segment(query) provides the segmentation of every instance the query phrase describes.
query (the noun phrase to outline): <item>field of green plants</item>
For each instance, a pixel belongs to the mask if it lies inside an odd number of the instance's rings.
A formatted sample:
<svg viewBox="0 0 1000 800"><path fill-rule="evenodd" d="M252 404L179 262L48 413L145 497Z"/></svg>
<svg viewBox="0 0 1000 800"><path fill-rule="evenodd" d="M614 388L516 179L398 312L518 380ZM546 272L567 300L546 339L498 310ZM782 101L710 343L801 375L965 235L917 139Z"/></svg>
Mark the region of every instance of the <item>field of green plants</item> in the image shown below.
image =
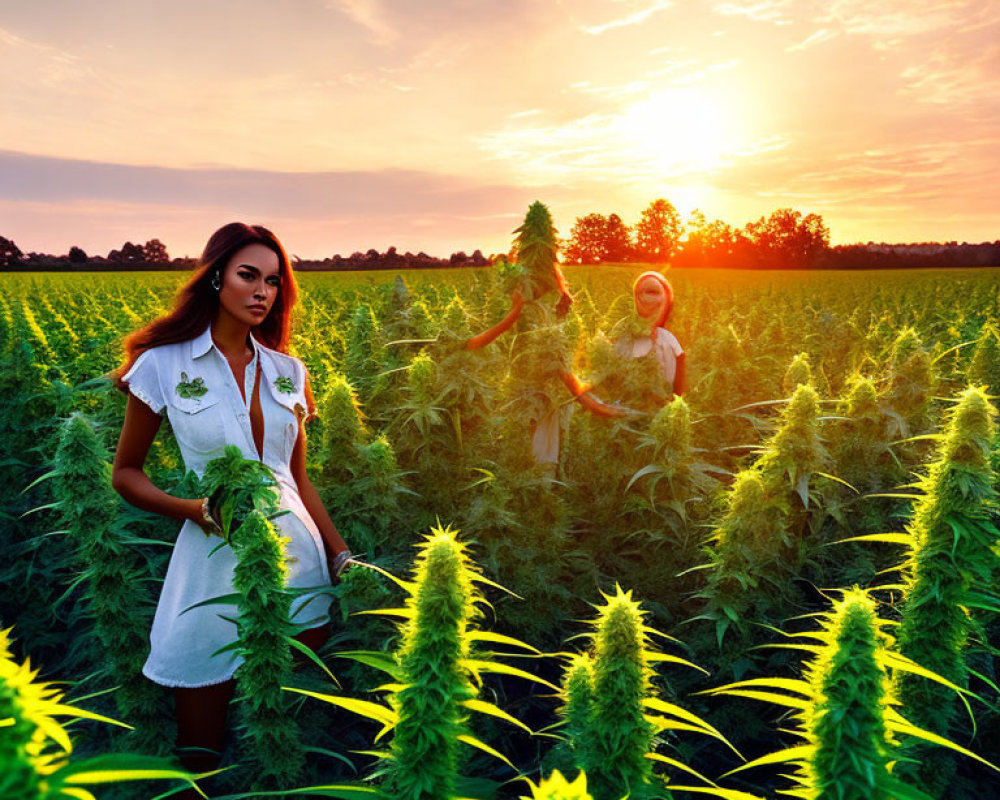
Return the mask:
<svg viewBox="0 0 1000 800"><path fill-rule="evenodd" d="M631 284L644 265L564 268L575 302L559 325L512 331L478 351L462 345L506 315L511 301L496 268L384 274L302 273L292 350L309 369L319 417L307 425L309 473L349 547L378 569L353 568L336 589L334 636L315 658L287 652L281 576L281 546L264 514L245 522L239 623L244 652L223 772L198 781L210 795L277 796L284 789L315 797L508 798L796 797L848 800L979 799L1000 793L1000 626L996 395L1000 393L1000 269L839 273L710 270L670 272L677 301L668 325L688 354L685 396L651 406L658 376L615 357L614 343L633 322ZM0 630L0 797L147 798L184 786L173 771L170 695L141 676L156 599L179 523L127 506L110 487L110 464L126 401L102 376L120 364L122 336L164 311L185 274L0 274ZM561 460L554 473L532 459L528 421L546 391L531 378L552 369L546 358L563 359L603 400L645 410L611 420L586 413L568 392L547 395L565 408ZM149 476L170 493L201 496L164 425L146 461Z"/></svg>

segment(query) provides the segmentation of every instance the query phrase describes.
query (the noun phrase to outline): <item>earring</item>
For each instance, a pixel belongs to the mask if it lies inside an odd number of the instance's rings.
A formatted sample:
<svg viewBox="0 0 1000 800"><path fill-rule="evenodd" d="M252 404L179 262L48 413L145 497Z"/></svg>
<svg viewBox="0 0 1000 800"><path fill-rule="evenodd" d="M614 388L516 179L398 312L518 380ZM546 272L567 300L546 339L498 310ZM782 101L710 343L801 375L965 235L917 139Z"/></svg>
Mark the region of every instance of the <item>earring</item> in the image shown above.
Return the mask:
<svg viewBox="0 0 1000 800"><path fill-rule="evenodd" d="M221 287L220 273L217 270L213 275L210 282L212 287L216 291L220 291Z"/></svg>

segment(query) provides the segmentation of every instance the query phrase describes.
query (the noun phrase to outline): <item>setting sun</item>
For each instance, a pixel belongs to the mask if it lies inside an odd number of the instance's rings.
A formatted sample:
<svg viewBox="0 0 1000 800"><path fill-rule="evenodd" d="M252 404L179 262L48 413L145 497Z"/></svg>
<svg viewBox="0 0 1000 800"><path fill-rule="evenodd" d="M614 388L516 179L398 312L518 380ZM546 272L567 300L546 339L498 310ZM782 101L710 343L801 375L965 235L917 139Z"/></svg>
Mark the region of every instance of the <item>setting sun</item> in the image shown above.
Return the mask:
<svg viewBox="0 0 1000 800"><path fill-rule="evenodd" d="M647 159L656 170L669 174L681 174L697 170L711 169L719 164L730 139L730 127L721 109L705 92L692 88L680 88L660 92L634 104L626 110L620 119L619 130L623 138L636 153Z"/></svg>

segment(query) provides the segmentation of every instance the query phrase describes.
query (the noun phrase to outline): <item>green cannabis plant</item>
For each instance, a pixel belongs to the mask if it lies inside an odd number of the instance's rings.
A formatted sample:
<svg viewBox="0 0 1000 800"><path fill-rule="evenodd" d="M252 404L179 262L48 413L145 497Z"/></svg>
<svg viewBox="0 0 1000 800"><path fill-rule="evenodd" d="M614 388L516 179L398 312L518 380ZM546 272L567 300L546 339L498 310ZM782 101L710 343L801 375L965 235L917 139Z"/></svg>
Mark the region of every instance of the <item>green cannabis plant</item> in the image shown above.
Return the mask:
<svg viewBox="0 0 1000 800"><path fill-rule="evenodd" d="M210 506L218 515L224 540L230 541L233 533L256 511L263 512L269 519L279 514L280 489L271 469L261 461L244 458L239 448L234 445L226 445L224 455L208 462L201 478L202 491L210 500Z"/></svg>
<svg viewBox="0 0 1000 800"><path fill-rule="evenodd" d="M202 478L203 491L219 506L224 538L237 558L233 579L237 608L237 640L220 651L234 650L244 658L235 675L239 698L244 742L248 744L256 773L254 785L267 789L284 788L299 777L305 764L296 722L289 714L288 697L280 691L293 670L290 644L296 629L290 618L292 595L286 588L287 569L284 546L288 540L280 536L270 520L279 514L280 489L270 468L256 460L243 458L237 446L226 446L224 455L207 463Z"/></svg>
<svg viewBox="0 0 1000 800"><path fill-rule="evenodd" d="M684 659L660 653L653 646L651 636L657 632L645 624L646 613L630 594L617 585L615 595L605 595L587 637L592 645L592 653L573 657L564 678L562 714L566 723L566 736L574 767L587 773L595 800L616 800L626 796L634 798L671 797L670 788L725 796L726 790L710 785L703 787L669 787L655 776L652 767L654 760L700 777L698 773L675 759L657 752L654 747L659 733L682 730L709 736L729 744L716 729L693 713L660 698L653 684L653 664L661 661L699 668Z"/></svg>
<svg viewBox="0 0 1000 800"><path fill-rule="evenodd" d="M744 640L750 636L745 622L750 619L778 622L795 595L793 567L803 561L804 545L801 538L791 535L786 493L776 496L769 494L767 485L757 470L751 468L738 472L726 497L725 512L707 542L706 551L709 560L705 586L699 593L707 608L699 617L714 623L717 644L721 649L727 632L733 628Z"/></svg>
<svg viewBox="0 0 1000 800"><path fill-rule="evenodd" d="M74 759L70 723L83 718L128 728L124 724L66 703L62 692L53 683L37 681L38 671L31 669L30 662L18 663L12 655L9 629L0 630L0 796L7 800L95 800L95 795L86 787L136 780L181 779L194 787L193 776L176 768L165 759L125 754L110 754L81 759ZM61 723L59 717L68 718L69 722Z"/></svg>
<svg viewBox="0 0 1000 800"><path fill-rule="evenodd" d="M936 447L935 457L917 485L921 492L914 502L913 515L907 530L909 549L904 565L903 616L899 631L900 652L921 665L965 689L968 679L965 651L968 639L974 630L969 608L1000 609L1000 598L990 584L1000 565L996 548L1000 537L992 514L997 506L997 478L990 461L996 434L995 411L983 389L971 387L962 392L949 411L944 432L933 437ZM957 709L954 696L938 684L904 674L899 687L899 694L915 723L946 737L951 730ZM945 772L935 784L947 783L949 768L936 756L933 763Z"/></svg>
<svg viewBox="0 0 1000 800"><path fill-rule="evenodd" d="M987 322L983 326L974 348L972 357L967 369L966 378L971 385L985 387L986 391L993 395L1000 395L1000 333L993 323Z"/></svg>
<svg viewBox="0 0 1000 800"><path fill-rule="evenodd" d="M476 630L473 626L484 600L476 584L489 581L481 576L453 528L434 527L418 546L412 581L398 581L407 593L404 608L381 610L398 618L401 641L393 656L375 652L349 652L341 655L384 669L393 682L378 688L389 696L386 704L296 690L346 709L383 725L376 741L391 730L393 735L390 747L380 753L384 762L384 786L378 791L397 800L451 800L458 797L463 744L483 751L511 765L506 758L471 734L468 717L470 711L486 714L528 730L520 721L478 696L483 674L495 672L539 680L526 672L494 660L491 653L478 651L475 642L495 642L535 652L533 648L513 638Z"/></svg>
<svg viewBox="0 0 1000 800"><path fill-rule="evenodd" d="M782 384L783 396L790 398L800 384L812 384L812 372L808 353L803 352L796 355L789 364L782 379Z"/></svg>
<svg viewBox="0 0 1000 800"><path fill-rule="evenodd" d="M820 631L789 635L795 642L779 646L812 653L802 678L761 677L737 682L705 692L768 702L790 711L796 723L795 732L802 741L736 768L729 774L772 764L793 768L793 787L783 792L807 800L869 800L876 798L931 800L917 784L901 782L896 770L902 753L900 739L926 741L987 763L969 751L910 722L896 710L900 703L893 690L893 676L915 673L955 691L958 687L898 654L884 620L878 617L875 603L863 589L846 589L830 611L820 615Z"/></svg>
<svg viewBox="0 0 1000 800"><path fill-rule="evenodd" d="M284 549L285 541L261 509L254 509L233 532L230 541L237 558L233 581L238 596L237 639L234 649L245 659L235 672L244 738L249 743L256 773L255 786L268 789L289 787L300 776L304 767L304 755L297 725L290 713L288 697L280 689L288 683L292 669L290 641L296 629L290 619L291 594L285 588L287 572Z"/></svg>
<svg viewBox="0 0 1000 800"><path fill-rule="evenodd" d="M135 729L127 746L140 751L152 751L158 746L161 697L159 688L142 675L152 611L146 587L150 579L149 565L139 554L138 548L143 542L121 527L118 513L120 498L111 485L111 468L105 449L89 419L75 412L65 421L61 430L51 472L58 509L68 538L76 553L75 560L79 576L75 582L83 587L85 614L92 623L95 637L89 658L109 684L117 687L113 696L120 716Z"/></svg>

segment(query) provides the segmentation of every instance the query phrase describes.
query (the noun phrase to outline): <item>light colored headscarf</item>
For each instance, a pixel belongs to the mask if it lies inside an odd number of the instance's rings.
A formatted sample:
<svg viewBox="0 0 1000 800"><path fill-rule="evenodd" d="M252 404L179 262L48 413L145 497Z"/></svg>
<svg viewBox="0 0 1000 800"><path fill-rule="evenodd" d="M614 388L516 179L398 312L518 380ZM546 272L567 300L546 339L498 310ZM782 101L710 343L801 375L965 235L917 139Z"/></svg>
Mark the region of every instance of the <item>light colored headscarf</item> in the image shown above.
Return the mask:
<svg viewBox="0 0 1000 800"><path fill-rule="evenodd" d="M633 296L636 310L640 317L651 321L651 335L655 335L655 329L664 325L672 309L674 301L673 291L670 283L661 273L654 271L647 271L638 276L633 285ZM650 283L654 283L663 289L663 300L655 305L650 305L639 298L642 290L650 285Z"/></svg>

